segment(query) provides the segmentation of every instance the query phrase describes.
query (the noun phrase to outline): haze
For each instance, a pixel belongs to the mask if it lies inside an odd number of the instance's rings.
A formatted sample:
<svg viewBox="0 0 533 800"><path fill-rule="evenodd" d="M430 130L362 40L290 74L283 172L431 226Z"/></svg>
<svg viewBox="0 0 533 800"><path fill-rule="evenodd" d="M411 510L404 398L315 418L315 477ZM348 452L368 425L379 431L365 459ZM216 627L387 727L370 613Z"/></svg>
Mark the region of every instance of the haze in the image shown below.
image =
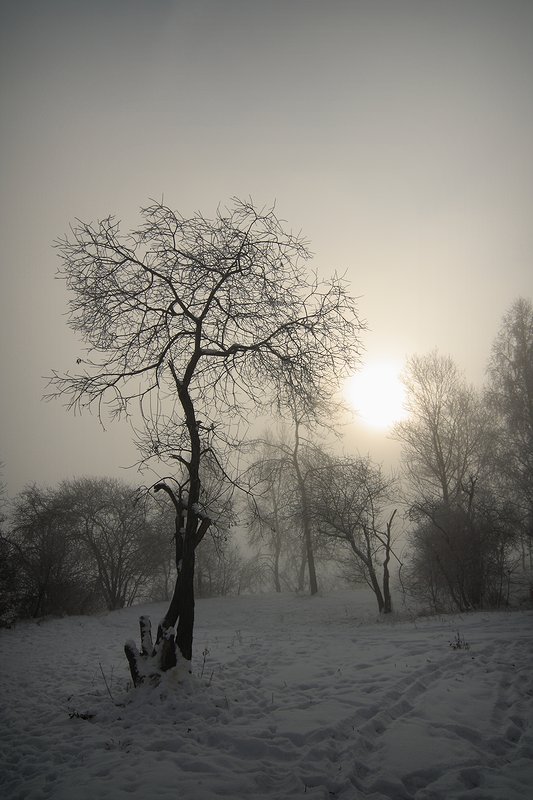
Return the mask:
<svg viewBox="0 0 533 800"><path fill-rule="evenodd" d="M103 433L96 418L71 418L59 404L43 404L44 376L73 365L81 347L65 323L66 299L63 284L53 280L58 263L51 244L75 218L95 219L115 212L127 227L137 221L137 209L151 198L161 198L185 215L199 210L208 216L235 195L276 206L278 214L310 240L320 274L345 271L370 329L365 338L365 363L400 360L436 347L453 357L471 381L481 384L491 344L503 315L516 297L533 295L533 4L519 0L454 2L244 1L61 2L2 4L0 55L1 106L2 260L0 454L10 495L32 481L52 485L67 476L85 474L129 476L120 469L136 460L127 428L119 426ZM349 427L346 445L392 460L396 452L383 431L367 429L361 421Z"/></svg>

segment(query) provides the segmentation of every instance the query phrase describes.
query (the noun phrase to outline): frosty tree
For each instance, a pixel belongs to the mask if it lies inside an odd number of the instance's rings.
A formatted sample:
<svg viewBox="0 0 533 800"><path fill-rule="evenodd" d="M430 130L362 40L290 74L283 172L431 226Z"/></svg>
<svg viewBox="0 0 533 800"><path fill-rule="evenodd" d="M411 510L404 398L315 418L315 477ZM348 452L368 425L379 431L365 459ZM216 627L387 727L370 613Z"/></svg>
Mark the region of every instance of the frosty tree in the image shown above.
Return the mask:
<svg viewBox="0 0 533 800"><path fill-rule="evenodd" d="M512 305L503 318L500 330L493 344L489 367L489 385L487 395L491 410L496 414L500 424L501 436L496 456L499 470L506 483L505 494L513 497L513 501L522 520L523 542L529 553L529 564L533 566L533 304L529 299L519 298ZM523 556L525 566L525 549Z"/></svg>
<svg viewBox="0 0 533 800"><path fill-rule="evenodd" d="M297 396L300 404L311 412L331 396L340 379L354 370L359 357L361 322L344 280L336 275L324 283L306 267L311 253L302 237L286 232L273 209L257 209L252 203L234 200L231 209L219 209L212 220L199 215L186 219L159 201L142 210L141 226L127 234L121 233L119 222L112 216L94 224L79 221L58 244L62 265L59 273L70 291L69 323L88 347L75 372L53 373L51 396L63 396L72 410L91 409L135 420L135 434L143 464L154 458L174 465L171 478L160 481L154 488L168 493L176 512L175 542L177 575L173 596L153 644L147 620L141 620L141 653L130 643L125 647L135 685L175 665L179 654L188 661L192 658L195 551L214 519L202 493L202 475L230 476L232 457L242 437L240 423L248 421L253 413L283 412L287 398Z"/></svg>

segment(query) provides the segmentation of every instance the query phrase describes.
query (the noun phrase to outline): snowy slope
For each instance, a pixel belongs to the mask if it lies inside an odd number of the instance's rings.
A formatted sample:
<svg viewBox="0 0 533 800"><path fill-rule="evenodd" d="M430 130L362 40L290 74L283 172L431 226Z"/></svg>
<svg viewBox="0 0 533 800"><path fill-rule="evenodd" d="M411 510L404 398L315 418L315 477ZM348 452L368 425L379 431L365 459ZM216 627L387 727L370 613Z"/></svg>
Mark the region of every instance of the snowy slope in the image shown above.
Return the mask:
<svg viewBox="0 0 533 800"><path fill-rule="evenodd" d="M96 617L81 617L20 624L15 629L0 632L1 704L0 796L5 799L104 800L207 800L213 798L273 798L407 800L528 800L533 794L533 611L480 613L460 617L378 620L366 591L346 591L323 597L263 596L198 600L193 676L180 685L171 678L157 690L125 691L128 677L122 644L136 634L138 614L148 612L156 623L164 607L145 606ZM458 635L470 648L451 649ZM116 704L111 702L104 674Z"/></svg>

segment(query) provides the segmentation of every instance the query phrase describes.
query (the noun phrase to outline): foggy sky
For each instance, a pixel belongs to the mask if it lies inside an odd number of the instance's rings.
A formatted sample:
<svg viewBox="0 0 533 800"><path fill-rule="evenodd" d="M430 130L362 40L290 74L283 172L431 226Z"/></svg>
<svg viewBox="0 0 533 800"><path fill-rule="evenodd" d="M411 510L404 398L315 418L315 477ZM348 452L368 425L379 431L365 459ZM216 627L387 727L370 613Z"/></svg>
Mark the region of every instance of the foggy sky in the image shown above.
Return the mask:
<svg viewBox="0 0 533 800"><path fill-rule="evenodd" d="M138 222L137 208L156 197L186 215L200 210L208 216L233 196L252 197L258 204L276 203L278 214L310 240L321 275L346 271L371 331L365 336L366 360L399 359L437 347L452 356L472 381L481 384L492 341L505 311L517 296L533 296L533 3L519 0L417 1L213 0L84 1L1 3L0 36L1 249L2 257L1 327L0 456L11 495L28 482L53 483L75 474L119 475L137 482L137 476L118 470L136 459L126 427L102 432L95 418L73 418L58 404L41 403L47 373L72 367L82 348L65 324L65 291L54 276L58 263L51 244L76 217L92 221L113 212L128 225ZM354 425L348 440L382 459L387 441Z"/></svg>

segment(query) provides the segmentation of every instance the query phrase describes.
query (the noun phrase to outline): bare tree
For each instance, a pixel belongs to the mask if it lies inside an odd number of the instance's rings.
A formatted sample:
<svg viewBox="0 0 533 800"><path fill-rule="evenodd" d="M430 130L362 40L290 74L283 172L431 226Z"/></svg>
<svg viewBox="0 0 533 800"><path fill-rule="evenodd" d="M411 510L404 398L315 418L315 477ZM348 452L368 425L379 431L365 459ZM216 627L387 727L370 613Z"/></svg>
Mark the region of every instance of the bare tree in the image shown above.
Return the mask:
<svg viewBox="0 0 533 800"><path fill-rule="evenodd" d="M479 397L465 382L457 367L451 358L434 351L424 356L414 356L408 359L403 379L407 392L408 419L396 424L392 436L402 443L402 460L411 491L421 503L440 498L445 506L452 506L464 493L464 489L471 480L476 480L486 462L490 429L489 419Z"/></svg>
<svg viewBox="0 0 533 800"><path fill-rule="evenodd" d="M153 577L159 567L156 541L146 511L146 507L138 493L131 487L112 478L82 478L64 482L59 489L63 504L70 509L73 517L71 536L75 536L86 548L90 559L95 566L101 593L109 610L131 605Z"/></svg>
<svg viewBox="0 0 533 800"><path fill-rule="evenodd" d="M500 424L501 435L496 455L497 466L505 484L504 491L513 496L521 517L524 567L526 563L526 549L529 555L529 568L533 570L533 304L528 300L519 297L504 316L500 330L493 344L488 369L489 382L487 396L490 408L495 413Z"/></svg>
<svg viewBox="0 0 533 800"><path fill-rule="evenodd" d="M416 524L411 536L412 560L418 567L409 569L415 584L425 581L430 584L435 607L442 607L445 599L460 610L482 607L495 595L494 565L505 571L508 566L507 556L512 535L508 510L495 493L494 453L498 439L496 426L482 398L466 383L452 360L434 351L427 356L409 358L404 379L407 390L407 405L410 415L406 420L396 425L393 434L403 445L402 457L408 484L408 497L411 519Z"/></svg>
<svg viewBox="0 0 533 800"><path fill-rule="evenodd" d="M249 585L253 577L236 541L229 537L223 537L212 535L210 531L205 538L202 547L198 549L195 577L195 594L199 597L208 597L232 595L238 594ZM245 573L249 572L249 578Z"/></svg>
<svg viewBox="0 0 533 800"><path fill-rule="evenodd" d="M298 398L290 391L285 401L290 420L275 437L267 436L256 443L263 448L262 458L252 466L251 475L264 475L262 492L256 487L255 507L257 534L261 535L265 527L270 528L270 544L273 549L275 559L274 563L279 581L279 556L283 542L290 561L287 568L299 561L297 584L298 591L304 591L306 569L309 577L309 589L311 594L318 593L318 583L316 567L317 549L323 549L324 539L317 537L314 525L310 478L315 468L316 458L321 459L324 453L313 438L314 427L326 427L326 411L333 416L335 405L329 404L320 408L315 406L312 417L308 410L298 404ZM283 491L278 491L282 483ZM268 501L271 507L267 510Z"/></svg>
<svg viewBox="0 0 533 800"><path fill-rule="evenodd" d="M4 541L4 546L14 573L14 591L17 597L17 613L21 616L38 616L51 613L82 613L101 607L113 609L129 605L142 593L146 594L160 565L161 533L152 523L145 503L135 489L110 478L82 478L65 481L57 488L45 489L34 486L27 487L15 499L11 515L11 528Z"/></svg>
<svg viewBox="0 0 533 800"><path fill-rule="evenodd" d="M0 479L0 627L3 625L9 625L15 616L14 609L15 572L12 557L12 545L4 538L4 528L5 516L4 512L6 488L4 482ZM4 464L0 460L0 475L3 473Z"/></svg>
<svg viewBox="0 0 533 800"><path fill-rule="evenodd" d="M248 539L251 546L258 549L258 558L262 559L266 569L270 572L276 593L282 591L280 573L282 553L287 539L291 516L287 514L287 498L288 482L283 458L276 458L265 448L261 457L250 467L249 474L255 492L248 497L247 515L248 525Z"/></svg>
<svg viewBox="0 0 533 800"><path fill-rule="evenodd" d="M138 490L142 493L142 500L145 506L147 519L149 527L152 551L151 558L154 562L154 569L147 586L142 593L143 598L158 602L169 601L171 597L175 579L174 546L174 524L175 512L172 504L165 496L155 495L147 491Z"/></svg>
<svg viewBox="0 0 533 800"><path fill-rule="evenodd" d="M136 428L142 463L156 457L179 467L175 481L161 480L156 488L169 494L176 512L175 542L177 577L174 593L153 647L146 620L142 624L142 649L140 655L130 641L126 649L134 682L139 683L150 668L155 674L176 664L176 647L187 662L192 658L195 551L213 521L201 505L201 467L203 460L215 461L226 474L232 472L232 456L242 434L239 428L255 409L264 412L283 408L287 385L309 412L335 390L339 378L353 370L358 360L362 325L344 281L337 276L323 283L305 267L310 255L305 240L286 231L272 209L258 210L251 202L235 201L232 210L219 210L213 220L197 215L187 220L160 202L142 210L143 223L128 235L121 235L118 222L112 216L95 224L78 222L59 244L63 276L71 293L69 323L89 347L76 373L53 374L51 395L64 397L71 409L95 408L98 414L127 415L140 408L142 419Z"/></svg>
<svg viewBox="0 0 533 800"><path fill-rule="evenodd" d="M74 535L75 517L71 509L57 490L45 489L34 485L25 488L14 500L11 516L11 528L6 538L14 565L18 612L21 617L63 613L82 613L94 605L97 593L95 575L82 547Z"/></svg>
<svg viewBox="0 0 533 800"><path fill-rule="evenodd" d="M307 473L312 464L310 453L314 448L304 429L304 419L296 414L294 403L289 408L291 423L282 427L275 436L267 434L255 445L261 447L263 453L247 472L253 486L250 501L250 542L255 545L266 544L268 564L273 576L275 591L281 591L283 565L286 580L288 573L297 572L297 591L304 591L306 569L309 576L309 587L312 595L318 591L315 559L316 544L309 507Z"/></svg>
<svg viewBox="0 0 533 800"><path fill-rule="evenodd" d="M410 550L404 585L414 597L430 605L435 611L452 610L464 611L485 607L499 607L508 603L513 576L519 561L516 550L517 512L513 501L488 487L471 484L469 502L449 508L438 502L432 507L425 506L423 512L416 508L411 518L415 524L409 535Z"/></svg>
<svg viewBox="0 0 533 800"><path fill-rule="evenodd" d="M337 557L345 562L348 554L348 578L363 580L375 594L379 612L388 613L392 611L389 564L391 556L396 557L393 551L392 527L396 511L391 511L390 506L394 493L394 481L384 476L380 467L372 463L369 458L351 458L337 459L323 452L312 473L310 484L313 513L320 535L340 546Z"/></svg>
<svg viewBox="0 0 533 800"><path fill-rule="evenodd" d="M303 550L306 559L309 577L310 592L312 595L318 593L318 586L315 562L315 556L313 544L311 513L311 506L308 488L307 471L302 462L303 426L307 416L305 410L299 408L296 402L296 398L290 398L293 400L292 407L292 417L294 437L289 453L290 462L295 475L300 505L300 511L303 535Z"/></svg>

